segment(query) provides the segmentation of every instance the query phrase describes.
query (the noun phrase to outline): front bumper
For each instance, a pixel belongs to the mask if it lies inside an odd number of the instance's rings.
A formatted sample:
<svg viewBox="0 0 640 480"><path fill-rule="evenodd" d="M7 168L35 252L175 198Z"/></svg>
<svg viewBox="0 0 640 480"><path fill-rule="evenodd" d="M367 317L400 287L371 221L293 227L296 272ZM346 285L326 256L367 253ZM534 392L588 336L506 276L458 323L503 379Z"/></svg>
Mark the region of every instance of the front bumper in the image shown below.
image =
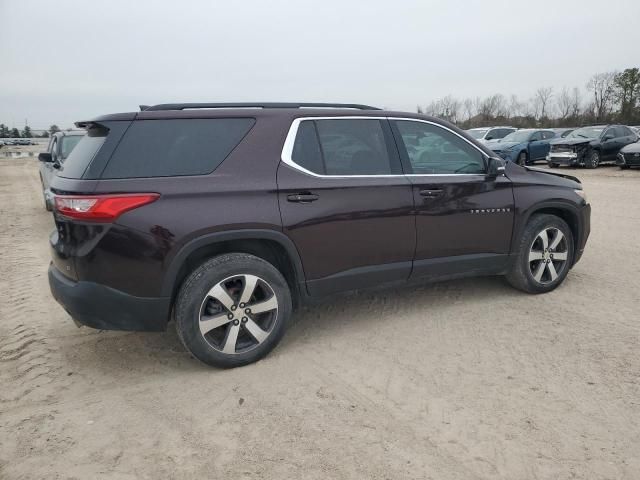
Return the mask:
<svg viewBox="0 0 640 480"><path fill-rule="evenodd" d="M640 153L627 153L625 154L619 153L616 157L616 164L620 166L640 166Z"/></svg>
<svg viewBox="0 0 640 480"><path fill-rule="evenodd" d="M582 208L580 212L581 220L581 228L579 237L577 242L577 246L574 257L574 264L578 262L582 256L590 233L590 228L591 206L587 202Z"/></svg>
<svg viewBox="0 0 640 480"><path fill-rule="evenodd" d="M547 154L546 159L549 164L553 164L570 166L579 165L577 153L569 152L554 152Z"/></svg>
<svg viewBox="0 0 640 480"><path fill-rule="evenodd" d="M168 322L171 300L167 297L154 298L142 297L136 297L106 286L91 282L80 281L76 282L64 276L52 263L48 271L48 275L51 292L54 298L69 314L74 320L78 324L98 329L109 330L144 331L164 331Z"/></svg>

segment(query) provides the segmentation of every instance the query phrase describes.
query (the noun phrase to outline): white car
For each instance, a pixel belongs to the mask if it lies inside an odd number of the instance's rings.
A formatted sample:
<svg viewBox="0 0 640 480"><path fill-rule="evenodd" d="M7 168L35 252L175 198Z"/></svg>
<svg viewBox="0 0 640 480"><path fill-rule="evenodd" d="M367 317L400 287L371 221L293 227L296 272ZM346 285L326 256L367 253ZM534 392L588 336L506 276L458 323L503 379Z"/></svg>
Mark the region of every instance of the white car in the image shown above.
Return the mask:
<svg viewBox="0 0 640 480"><path fill-rule="evenodd" d="M466 131L470 136L479 141L483 143L493 140L499 140L503 138L507 135L517 130L517 129L513 127L501 126L496 127L487 127L473 128Z"/></svg>

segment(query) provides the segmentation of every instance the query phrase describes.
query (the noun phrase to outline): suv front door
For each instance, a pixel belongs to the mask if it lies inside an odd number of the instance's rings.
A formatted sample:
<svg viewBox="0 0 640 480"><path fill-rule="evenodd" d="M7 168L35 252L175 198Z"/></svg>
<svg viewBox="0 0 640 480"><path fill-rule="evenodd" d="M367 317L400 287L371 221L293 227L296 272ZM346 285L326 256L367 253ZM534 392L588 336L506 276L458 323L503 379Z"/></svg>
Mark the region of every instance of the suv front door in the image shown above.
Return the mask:
<svg viewBox="0 0 640 480"><path fill-rule="evenodd" d="M506 268L511 239L514 214L514 203L511 182L505 176L491 177L486 175L486 156L480 149L453 131L433 122L410 119L398 119L390 121L404 167L412 184L416 215L417 242L412 277L449 277L474 271L486 273L498 273Z"/></svg>
<svg viewBox="0 0 640 480"><path fill-rule="evenodd" d="M319 295L371 286L391 281L406 281L410 274L416 242L412 187L409 181L403 173L388 122L385 118L358 117L298 118L293 123L283 149L282 160L277 172L278 194L284 232L295 244L301 257L310 295Z"/></svg>

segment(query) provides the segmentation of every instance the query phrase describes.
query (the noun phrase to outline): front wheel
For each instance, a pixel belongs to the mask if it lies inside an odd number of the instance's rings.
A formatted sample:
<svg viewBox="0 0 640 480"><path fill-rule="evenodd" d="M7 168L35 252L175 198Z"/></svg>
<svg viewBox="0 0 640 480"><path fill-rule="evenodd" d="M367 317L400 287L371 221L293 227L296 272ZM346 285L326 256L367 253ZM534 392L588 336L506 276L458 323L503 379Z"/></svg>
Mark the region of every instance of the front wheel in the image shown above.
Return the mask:
<svg viewBox="0 0 640 480"><path fill-rule="evenodd" d="M528 161L527 153L523 151L524 152L520 152L517 158L517 163L522 166L528 165L527 164L527 159Z"/></svg>
<svg viewBox="0 0 640 480"><path fill-rule="evenodd" d="M549 163L549 167L552 168L558 168L559 166L559 164L555 163Z"/></svg>
<svg viewBox="0 0 640 480"><path fill-rule="evenodd" d="M600 162L600 154L597 150L593 150L590 154L586 162L586 167L592 169L597 168Z"/></svg>
<svg viewBox="0 0 640 480"><path fill-rule="evenodd" d="M183 345L197 358L208 365L224 368L236 367L254 362L268 354L278 343L283 336L292 311L292 302L289 288L283 276L274 266L262 259L249 254L231 253L212 258L201 265L186 279L178 294L175 308L176 328Z"/></svg>
<svg viewBox="0 0 640 480"><path fill-rule="evenodd" d="M519 244L519 253L506 277L509 283L514 287L528 293L545 293L554 289L562 283L573 263L574 253L573 235L567 223L556 215L540 214L532 217L525 228Z"/></svg>

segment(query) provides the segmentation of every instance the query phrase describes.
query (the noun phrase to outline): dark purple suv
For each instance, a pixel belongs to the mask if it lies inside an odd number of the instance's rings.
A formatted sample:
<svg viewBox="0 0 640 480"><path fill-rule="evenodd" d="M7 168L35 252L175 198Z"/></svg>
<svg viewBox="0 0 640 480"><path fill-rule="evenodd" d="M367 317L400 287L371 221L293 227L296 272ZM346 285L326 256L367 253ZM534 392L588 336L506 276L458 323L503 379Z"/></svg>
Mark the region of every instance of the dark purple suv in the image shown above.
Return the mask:
<svg viewBox="0 0 640 480"><path fill-rule="evenodd" d="M143 107L141 112L108 115L76 124L88 131L51 182L56 228L50 238L53 260L48 273L53 295L78 323L100 329L163 331L172 317L182 342L197 358L211 365L229 367L251 363L268 353L281 339L294 307L314 297L385 284L448 279L476 275L504 275L513 286L529 293L546 293L559 285L582 254L590 230L590 208L577 178L501 162L492 152L454 126L437 119L416 114L386 111L359 105L311 104L173 104Z"/></svg>

